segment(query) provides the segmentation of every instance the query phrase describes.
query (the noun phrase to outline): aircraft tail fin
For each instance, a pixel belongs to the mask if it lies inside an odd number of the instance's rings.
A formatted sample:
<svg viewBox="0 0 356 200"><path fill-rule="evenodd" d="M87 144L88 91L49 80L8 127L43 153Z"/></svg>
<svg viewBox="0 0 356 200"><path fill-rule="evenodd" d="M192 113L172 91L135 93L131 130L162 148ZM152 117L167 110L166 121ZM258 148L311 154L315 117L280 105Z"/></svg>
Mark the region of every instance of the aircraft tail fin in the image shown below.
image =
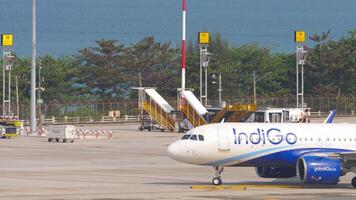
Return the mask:
<svg viewBox="0 0 356 200"><path fill-rule="evenodd" d="M333 121L336 115L336 110L332 110L331 112L330 110L330 113L327 117L324 122L325 124L332 123L333 123Z"/></svg>

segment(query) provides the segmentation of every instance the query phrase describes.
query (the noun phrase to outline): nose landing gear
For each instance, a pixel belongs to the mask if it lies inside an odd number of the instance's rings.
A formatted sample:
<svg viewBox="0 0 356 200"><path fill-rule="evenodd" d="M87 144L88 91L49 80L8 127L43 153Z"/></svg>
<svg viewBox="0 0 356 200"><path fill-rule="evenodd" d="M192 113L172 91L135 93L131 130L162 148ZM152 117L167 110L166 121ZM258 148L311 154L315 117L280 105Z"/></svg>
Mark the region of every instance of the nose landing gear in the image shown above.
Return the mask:
<svg viewBox="0 0 356 200"><path fill-rule="evenodd" d="M223 171L224 168L222 167L216 166L215 168L214 166L215 174L216 177L212 179L212 184L215 185L221 185L222 183L221 175Z"/></svg>

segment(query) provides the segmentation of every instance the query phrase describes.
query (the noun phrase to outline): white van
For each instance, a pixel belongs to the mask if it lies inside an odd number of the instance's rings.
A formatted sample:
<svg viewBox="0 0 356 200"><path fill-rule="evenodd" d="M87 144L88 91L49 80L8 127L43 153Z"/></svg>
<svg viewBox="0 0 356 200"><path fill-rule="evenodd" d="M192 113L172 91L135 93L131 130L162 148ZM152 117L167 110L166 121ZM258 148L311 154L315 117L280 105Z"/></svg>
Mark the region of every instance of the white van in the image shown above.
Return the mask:
<svg viewBox="0 0 356 200"><path fill-rule="evenodd" d="M255 111L246 121L247 122L251 122L270 123L288 123L292 122L293 123L298 122L300 113L305 113L299 108L266 108L268 109L259 110Z"/></svg>

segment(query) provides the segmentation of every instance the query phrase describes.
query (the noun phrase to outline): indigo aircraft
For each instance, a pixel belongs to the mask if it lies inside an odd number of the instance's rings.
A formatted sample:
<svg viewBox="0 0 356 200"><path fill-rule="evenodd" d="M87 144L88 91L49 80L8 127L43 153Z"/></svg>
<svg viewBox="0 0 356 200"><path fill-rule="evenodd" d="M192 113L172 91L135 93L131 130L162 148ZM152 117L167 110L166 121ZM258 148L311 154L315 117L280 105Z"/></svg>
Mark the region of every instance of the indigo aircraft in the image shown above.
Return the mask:
<svg viewBox="0 0 356 200"><path fill-rule="evenodd" d="M216 176L211 180L214 185L218 185L222 184L222 173L224 167L255 167L257 175L263 178L289 178L297 176L305 183L312 184L337 184L342 176L350 172L356 172L356 124L337 124L327 123L323 124L273 123L220 123L218 124L209 124L194 128L187 132L180 140L176 141L169 145L167 150L170 157L175 160L186 163L198 165L211 166L214 168ZM356 187L356 177L354 177L351 183L353 187Z"/></svg>

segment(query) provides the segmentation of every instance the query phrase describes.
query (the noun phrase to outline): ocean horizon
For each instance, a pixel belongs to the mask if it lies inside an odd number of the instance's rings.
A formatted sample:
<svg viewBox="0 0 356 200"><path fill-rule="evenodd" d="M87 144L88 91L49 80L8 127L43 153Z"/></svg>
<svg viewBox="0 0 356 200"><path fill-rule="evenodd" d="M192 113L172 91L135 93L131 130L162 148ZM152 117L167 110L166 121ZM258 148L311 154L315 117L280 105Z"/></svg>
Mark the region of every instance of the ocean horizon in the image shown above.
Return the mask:
<svg viewBox="0 0 356 200"><path fill-rule="evenodd" d="M95 46L95 40L104 39L114 39L125 45L129 45L149 36L155 37L157 41L166 42L171 42L173 46L179 46L181 42L181 0L37 0L37 47L38 55L50 54L54 56L70 55L75 53L81 48ZM348 35L348 31L355 29L356 16L354 13L356 1L350 0L337 1L333 0L270 0L266 1L256 0L193 0L187 0L187 40L196 41L197 33L204 30L214 33L218 32L233 45L257 43L265 47L270 47L276 52L293 52L295 47L293 36L295 30L305 30L307 35L318 34L331 29L331 39L337 39ZM1 0L0 9L0 21L1 33L14 33L14 44L13 51L19 56L31 56L31 44L32 40L31 23L32 15L31 10L32 0ZM308 41L307 46L314 46L312 42Z"/></svg>

